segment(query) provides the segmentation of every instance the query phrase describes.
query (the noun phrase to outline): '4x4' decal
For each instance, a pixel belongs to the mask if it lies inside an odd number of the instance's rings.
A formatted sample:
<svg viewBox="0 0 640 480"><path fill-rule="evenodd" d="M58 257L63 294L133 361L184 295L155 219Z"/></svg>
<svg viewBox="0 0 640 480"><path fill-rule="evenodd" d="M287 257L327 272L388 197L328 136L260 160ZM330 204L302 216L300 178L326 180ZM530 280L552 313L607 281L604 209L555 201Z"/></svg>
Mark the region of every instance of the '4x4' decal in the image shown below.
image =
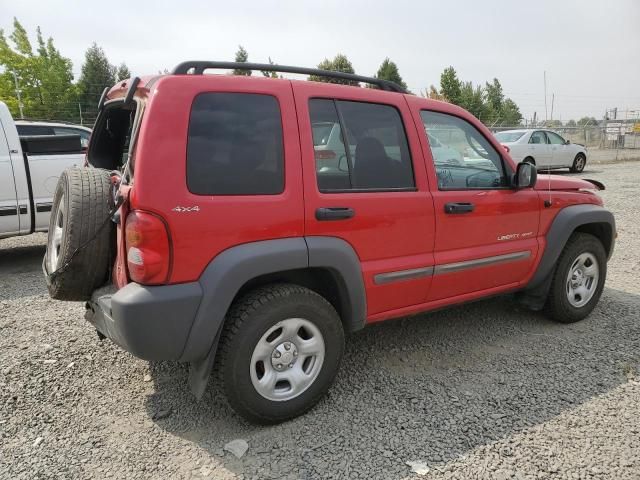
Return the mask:
<svg viewBox="0 0 640 480"><path fill-rule="evenodd" d="M184 207L180 206L177 206L172 209L172 211L180 213L193 212L199 212L199 206Z"/></svg>

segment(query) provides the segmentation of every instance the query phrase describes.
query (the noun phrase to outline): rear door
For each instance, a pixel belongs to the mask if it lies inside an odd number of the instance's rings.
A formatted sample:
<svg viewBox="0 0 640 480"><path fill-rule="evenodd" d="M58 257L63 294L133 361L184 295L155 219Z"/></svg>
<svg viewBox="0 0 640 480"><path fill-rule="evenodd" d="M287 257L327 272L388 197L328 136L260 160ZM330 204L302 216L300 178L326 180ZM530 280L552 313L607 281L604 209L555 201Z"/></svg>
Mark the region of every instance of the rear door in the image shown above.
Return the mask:
<svg viewBox="0 0 640 480"><path fill-rule="evenodd" d="M435 266L433 280L428 298L430 302L458 301L477 292L487 293L517 286L532 272L538 253L539 198L533 189L514 190L510 187L511 165L502 158L503 149L493 145L489 138L491 134L470 118L463 118L455 114L425 109L423 99L409 99L410 104L415 104L414 118L422 127L422 142L430 146L425 130L445 146L459 151L463 158L463 162L437 162L427 146L427 167L435 209L436 231L434 254Z"/></svg>
<svg viewBox="0 0 640 480"><path fill-rule="evenodd" d="M35 230L39 232L48 228L50 214L52 207L53 198L58 179L65 169L71 167L81 167L84 161L84 155L71 153L69 154L27 154L28 162L33 194L33 198L35 210Z"/></svg>
<svg viewBox="0 0 640 480"><path fill-rule="evenodd" d="M303 82L293 82L294 93L300 129L305 199L305 235L339 237L351 245L360 259L367 296L367 317L425 302L428 293L433 265L434 224L433 207L417 132L402 94L365 89L347 89L337 86ZM337 163L326 163L326 149L314 147L313 131L333 124L333 131L339 130L338 141L334 141L331 149Z"/></svg>

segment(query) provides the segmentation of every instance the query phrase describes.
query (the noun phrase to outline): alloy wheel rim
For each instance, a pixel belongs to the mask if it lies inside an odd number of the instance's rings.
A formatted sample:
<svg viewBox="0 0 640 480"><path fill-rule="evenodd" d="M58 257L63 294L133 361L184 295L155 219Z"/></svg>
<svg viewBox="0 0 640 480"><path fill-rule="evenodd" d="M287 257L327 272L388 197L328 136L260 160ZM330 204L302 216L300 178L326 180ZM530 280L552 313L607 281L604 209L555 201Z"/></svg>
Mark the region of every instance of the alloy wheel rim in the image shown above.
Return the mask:
<svg viewBox="0 0 640 480"><path fill-rule="evenodd" d="M263 397L272 401L287 401L299 396L311 386L320 372L324 361L325 353L325 343L321 332L311 321L301 318L290 318L279 322L268 329L260 339L255 347L251 358L250 373L252 383L257 392Z"/></svg>
<svg viewBox="0 0 640 480"><path fill-rule="evenodd" d="M55 221L53 226L53 230L49 235L49 243L47 247L48 255L48 265L47 265L49 273L54 272L58 267L60 256L60 251L62 247L62 242L64 234L64 196L62 196L57 206L57 208L54 214Z"/></svg>
<svg viewBox="0 0 640 480"><path fill-rule="evenodd" d="M597 289L599 277L599 267L596 257L590 253L586 252L577 256L570 268L567 276L566 289L567 299L572 306L579 308L587 304L593 297Z"/></svg>

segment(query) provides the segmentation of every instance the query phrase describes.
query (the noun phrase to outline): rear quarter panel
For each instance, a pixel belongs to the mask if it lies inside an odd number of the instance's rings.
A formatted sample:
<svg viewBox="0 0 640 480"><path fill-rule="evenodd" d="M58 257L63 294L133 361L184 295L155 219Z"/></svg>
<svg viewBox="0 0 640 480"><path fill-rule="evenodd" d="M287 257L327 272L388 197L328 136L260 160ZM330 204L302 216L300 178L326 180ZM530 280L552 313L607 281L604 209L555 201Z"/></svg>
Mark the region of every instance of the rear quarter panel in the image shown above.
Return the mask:
<svg viewBox="0 0 640 480"><path fill-rule="evenodd" d="M196 280L211 260L226 249L243 243L303 235L303 204L299 141L292 90L289 81L220 75L179 76L162 77L152 87L141 126L134 158L135 164L135 177L130 199L131 207L157 213L168 223L173 250L173 257L170 284ZM187 133L191 108L194 98L204 92L261 93L277 97L281 111L285 161L285 188L283 193L276 195L231 195L227 196L197 195L188 191L186 170Z"/></svg>

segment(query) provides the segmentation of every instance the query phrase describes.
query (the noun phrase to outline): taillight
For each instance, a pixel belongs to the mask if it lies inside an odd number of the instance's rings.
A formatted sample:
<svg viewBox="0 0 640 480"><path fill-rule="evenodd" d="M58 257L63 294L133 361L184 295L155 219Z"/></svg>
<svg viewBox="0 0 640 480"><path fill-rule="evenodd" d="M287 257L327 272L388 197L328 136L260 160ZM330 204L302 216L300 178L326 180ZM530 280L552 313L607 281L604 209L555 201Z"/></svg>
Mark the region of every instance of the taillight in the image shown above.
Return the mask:
<svg viewBox="0 0 640 480"><path fill-rule="evenodd" d="M510 148L506 145L503 144L502 146L507 153L511 152L510 151Z"/></svg>
<svg viewBox="0 0 640 480"><path fill-rule="evenodd" d="M161 284L167 282L171 260L171 251L167 227L161 218L153 214L133 209L126 217L125 236L128 269L131 280L143 284Z"/></svg>
<svg viewBox="0 0 640 480"><path fill-rule="evenodd" d="M335 159L336 155L335 151L331 150L315 150L315 158L318 160L324 160Z"/></svg>

